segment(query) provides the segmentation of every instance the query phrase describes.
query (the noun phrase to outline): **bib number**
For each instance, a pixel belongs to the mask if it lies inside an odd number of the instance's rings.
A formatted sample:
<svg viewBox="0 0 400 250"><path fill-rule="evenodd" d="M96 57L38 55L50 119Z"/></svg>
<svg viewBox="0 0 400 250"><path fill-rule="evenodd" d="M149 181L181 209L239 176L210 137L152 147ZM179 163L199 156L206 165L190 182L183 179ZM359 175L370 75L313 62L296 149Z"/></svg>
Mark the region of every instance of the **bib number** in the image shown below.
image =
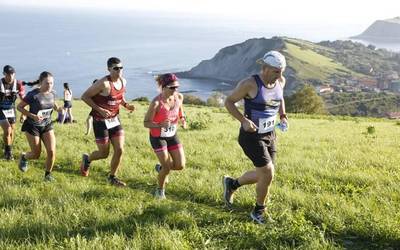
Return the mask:
<svg viewBox="0 0 400 250"><path fill-rule="evenodd" d="M171 137L175 135L177 130L177 125L175 124L170 125L168 128L161 128L161 137Z"/></svg>
<svg viewBox="0 0 400 250"><path fill-rule="evenodd" d="M7 110L2 110L3 113L6 118L15 118L15 114L14 109L9 109Z"/></svg>
<svg viewBox="0 0 400 250"><path fill-rule="evenodd" d="M258 133L261 134L273 131L274 129L276 117L274 115L273 117L265 118L260 118L259 121L259 128Z"/></svg>
<svg viewBox="0 0 400 250"><path fill-rule="evenodd" d="M54 109L50 108L52 109L48 109L40 110L38 111L37 115L43 117L43 119L46 119L51 117L52 111Z"/></svg>
<svg viewBox="0 0 400 250"><path fill-rule="evenodd" d="M105 124L107 129L110 129L120 125L120 122L117 116L112 118L106 119L105 120Z"/></svg>

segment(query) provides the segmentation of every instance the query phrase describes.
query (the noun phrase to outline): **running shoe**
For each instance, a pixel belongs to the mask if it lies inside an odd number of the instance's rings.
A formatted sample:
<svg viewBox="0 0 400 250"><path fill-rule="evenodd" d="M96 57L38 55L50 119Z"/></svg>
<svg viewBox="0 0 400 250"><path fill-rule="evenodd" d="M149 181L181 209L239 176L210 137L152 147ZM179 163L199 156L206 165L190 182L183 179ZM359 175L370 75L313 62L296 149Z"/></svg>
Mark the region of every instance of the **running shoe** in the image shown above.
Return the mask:
<svg viewBox="0 0 400 250"><path fill-rule="evenodd" d="M108 178L108 182L112 185L118 187L125 187L126 185L126 183L125 183L116 177L113 177L109 176Z"/></svg>
<svg viewBox="0 0 400 250"><path fill-rule="evenodd" d="M253 209L253 210L250 214L250 216L254 222L258 223L259 224L265 224L264 214L264 210L259 210L257 211Z"/></svg>
<svg viewBox="0 0 400 250"><path fill-rule="evenodd" d="M223 179L223 198L225 202L225 204L229 207L231 207L233 203L233 194L235 190L232 187L232 185L234 181L234 179L228 176L224 176Z"/></svg>
<svg viewBox="0 0 400 250"><path fill-rule="evenodd" d="M21 154L19 161L18 168L19 166L19 168L22 172L26 172L28 169L28 162L25 158L25 154Z"/></svg>
<svg viewBox="0 0 400 250"><path fill-rule="evenodd" d="M87 177L89 174L89 169L90 165L89 160L89 155L85 153L85 154L82 155L82 161L80 167L80 171L82 176Z"/></svg>
<svg viewBox="0 0 400 250"><path fill-rule="evenodd" d="M45 174L44 181L47 182L51 182L55 181L55 178L50 174L46 175Z"/></svg>
<svg viewBox="0 0 400 250"><path fill-rule="evenodd" d="M154 197L157 199L161 200L166 199L165 193L165 189L163 189L157 188L154 194Z"/></svg>
<svg viewBox="0 0 400 250"><path fill-rule="evenodd" d="M4 154L4 159L8 160L9 161L14 160L14 159L13 155L11 151L5 151Z"/></svg>

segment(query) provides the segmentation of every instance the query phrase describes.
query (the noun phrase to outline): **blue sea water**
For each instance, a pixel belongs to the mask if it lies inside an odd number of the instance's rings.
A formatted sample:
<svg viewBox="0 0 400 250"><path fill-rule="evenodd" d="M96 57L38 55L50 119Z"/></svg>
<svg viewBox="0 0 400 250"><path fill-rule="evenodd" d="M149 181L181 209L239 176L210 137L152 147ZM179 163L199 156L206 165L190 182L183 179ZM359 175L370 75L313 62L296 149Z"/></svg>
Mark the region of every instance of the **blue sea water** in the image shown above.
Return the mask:
<svg viewBox="0 0 400 250"><path fill-rule="evenodd" d="M222 48L255 37L269 37L279 35L291 36L316 41L335 38L324 33L311 30L309 34L318 34L317 36L307 35L305 28L299 33L291 32L298 29L292 26L258 25L250 22L243 24L227 20L185 16L161 15L156 14L129 12L114 12L110 13L98 12L86 12L75 10L61 10L39 9L34 10L0 8L0 67L8 63L17 69L17 78L21 80L35 80L42 71L46 70L54 73L56 84L56 91L61 94L63 82L69 82L75 96L79 97L95 78L99 78L107 74L106 63L107 58L114 56L121 58L124 65L124 75L128 81L127 91L126 95L128 99L144 96L151 98L157 94L153 75L164 72L172 72L189 70L203 60L209 59ZM221 82L206 80L181 79L181 91L190 92L204 99L215 90L224 90L233 88L233 86Z"/></svg>

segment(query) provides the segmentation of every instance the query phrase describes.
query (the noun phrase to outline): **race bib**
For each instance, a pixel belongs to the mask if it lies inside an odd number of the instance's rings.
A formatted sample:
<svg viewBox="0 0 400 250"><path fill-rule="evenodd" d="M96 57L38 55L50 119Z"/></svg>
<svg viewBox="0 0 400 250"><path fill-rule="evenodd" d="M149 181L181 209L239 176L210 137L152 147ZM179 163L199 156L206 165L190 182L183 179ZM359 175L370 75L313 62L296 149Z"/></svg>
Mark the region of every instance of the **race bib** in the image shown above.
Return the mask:
<svg viewBox="0 0 400 250"><path fill-rule="evenodd" d="M9 109L7 110L2 110L3 113L6 118L15 118L15 114L14 109Z"/></svg>
<svg viewBox="0 0 400 250"><path fill-rule="evenodd" d="M52 111L53 110L51 107L50 109L46 109L40 110L38 111L37 115L43 117L43 119L46 119L51 117Z"/></svg>
<svg viewBox="0 0 400 250"><path fill-rule="evenodd" d="M117 116L112 118L106 119L105 120L105 124L108 130L109 129L110 129L120 125L120 122Z"/></svg>
<svg viewBox="0 0 400 250"><path fill-rule="evenodd" d="M161 128L161 137L171 137L175 135L177 130L177 124L172 124L167 128Z"/></svg>
<svg viewBox="0 0 400 250"><path fill-rule="evenodd" d="M273 131L274 129L276 118L276 116L271 116L273 117L265 118L261 118L259 119L259 123L258 128L259 126L258 133L261 134Z"/></svg>

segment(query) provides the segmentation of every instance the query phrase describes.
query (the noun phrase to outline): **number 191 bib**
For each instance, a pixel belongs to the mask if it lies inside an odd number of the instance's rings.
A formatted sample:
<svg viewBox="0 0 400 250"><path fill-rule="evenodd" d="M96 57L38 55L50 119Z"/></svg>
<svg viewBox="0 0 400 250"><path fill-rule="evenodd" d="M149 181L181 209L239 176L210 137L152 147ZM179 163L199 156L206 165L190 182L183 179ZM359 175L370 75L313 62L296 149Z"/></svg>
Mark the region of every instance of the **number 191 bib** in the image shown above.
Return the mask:
<svg viewBox="0 0 400 250"><path fill-rule="evenodd" d="M259 119L258 132L260 134L262 134L273 131L274 129L275 124L276 116L271 116L273 117L265 118L261 118Z"/></svg>

